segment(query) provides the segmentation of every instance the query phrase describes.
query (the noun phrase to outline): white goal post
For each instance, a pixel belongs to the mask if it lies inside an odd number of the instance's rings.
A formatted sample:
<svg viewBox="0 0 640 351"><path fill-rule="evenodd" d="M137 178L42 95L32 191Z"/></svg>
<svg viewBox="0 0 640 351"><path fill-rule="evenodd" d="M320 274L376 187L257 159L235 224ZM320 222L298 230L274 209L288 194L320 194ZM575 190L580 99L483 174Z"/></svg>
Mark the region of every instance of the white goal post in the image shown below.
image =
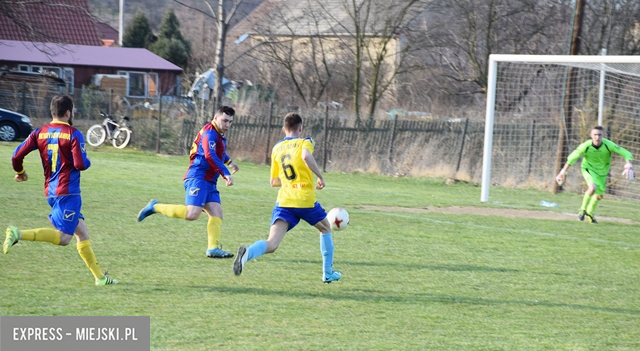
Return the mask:
<svg viewBox="0 0 640 351"><path fill-rule="evenodd" d="M594 125L603 125L606 137L628 150L636 157L640 157L640 56L503 55L493 54L489 57L485 129L480 202L488 202L490 186L521 187L550 189L553 185L558 165L566 162L566 150L571 151L579 144L589 139L589 132ZM640 183L625 181L621 175L624 159L614 154L606 194L616 197L640 200ZM563 187L568 191L581 192L583 187L579 160L571 169Z"/></svg>

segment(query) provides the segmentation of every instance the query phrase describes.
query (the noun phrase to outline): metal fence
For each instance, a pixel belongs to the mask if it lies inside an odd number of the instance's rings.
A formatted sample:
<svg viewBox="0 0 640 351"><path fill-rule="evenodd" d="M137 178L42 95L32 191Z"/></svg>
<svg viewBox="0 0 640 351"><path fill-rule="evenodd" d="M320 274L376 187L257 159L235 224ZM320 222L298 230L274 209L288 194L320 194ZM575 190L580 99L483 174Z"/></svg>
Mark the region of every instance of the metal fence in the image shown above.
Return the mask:
<svg viewBox="0 0 640 351"><path fill-rule="evenodd" d="M258 163L269 163L271 147L284 136L281 130L283 115L294 110L304 118L304 136L312 137L316 144L315 158L324 171L361 172L381 173L397 176L424 176L445 177L474 182L481 180L484 133L484 119L426 117L422 120L404 120L393 118L357 123L355 117L347 112L330 108L305 110L291 106L278 106L271 103L229 103L237 110L232 127L227 133L229 154L235 159ZM101 123L100 111L116 116L129 115L133 134L130 147L163 154L184 155L189 152L193 139L203 125L212 120L213 106L210 102L171 97L161 97L157 99L132 99L102 91L85 88L75 90L76 114L75 125L85 133L91 124ZM548 184L549 174L537 172L548 165L535 164L537 160L555 155L556 125L536 125L548 132L548 147L531 149L530 164L519 168L518 172L529 170L527 174L512 174L527 181L528 186ZM40 115L31 117L49 119L47 97L21 99L27 106L16 106ZM495 142L513 143L509 138L509 130L531 128L530 124L524 125L507 124L495 127ZM509 156L497 154L493 157L498 161ZM501 150L500 145L494 145L494 150Z"/></svg>

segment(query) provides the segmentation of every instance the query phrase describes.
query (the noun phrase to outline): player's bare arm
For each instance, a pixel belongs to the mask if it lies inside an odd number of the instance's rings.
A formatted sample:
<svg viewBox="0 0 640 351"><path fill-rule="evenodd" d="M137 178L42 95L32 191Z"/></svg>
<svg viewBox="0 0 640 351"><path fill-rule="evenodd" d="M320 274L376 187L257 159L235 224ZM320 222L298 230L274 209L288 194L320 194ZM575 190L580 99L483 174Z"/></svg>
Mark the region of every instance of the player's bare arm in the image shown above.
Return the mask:
<svg viewBox="0 0 640 351"><path fill-rule="evenodd" d="M302 158L305 163L309 168L317 177L317 182L316 189L323 189L326 185L324 179L315 159L311 153L306 149L302 149Z"/></svg>

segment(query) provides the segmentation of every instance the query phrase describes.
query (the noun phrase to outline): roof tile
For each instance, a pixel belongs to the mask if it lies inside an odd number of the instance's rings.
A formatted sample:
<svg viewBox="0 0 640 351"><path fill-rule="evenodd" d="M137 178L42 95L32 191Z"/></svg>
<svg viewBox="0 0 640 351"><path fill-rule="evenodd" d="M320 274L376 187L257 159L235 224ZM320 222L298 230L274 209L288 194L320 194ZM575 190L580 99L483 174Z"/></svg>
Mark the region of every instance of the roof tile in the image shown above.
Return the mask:
<svg viewBox="0 0 640 351"><path fill-rule="evenodd" d="M25 2L11 5L7 13L0 13L0 39L28 41L49 42L83 45L93 45L98 46L102 45L101 38L92 17L87 0L49 0L45 2ZM20 18L21 25L9 17Z"/></svg>

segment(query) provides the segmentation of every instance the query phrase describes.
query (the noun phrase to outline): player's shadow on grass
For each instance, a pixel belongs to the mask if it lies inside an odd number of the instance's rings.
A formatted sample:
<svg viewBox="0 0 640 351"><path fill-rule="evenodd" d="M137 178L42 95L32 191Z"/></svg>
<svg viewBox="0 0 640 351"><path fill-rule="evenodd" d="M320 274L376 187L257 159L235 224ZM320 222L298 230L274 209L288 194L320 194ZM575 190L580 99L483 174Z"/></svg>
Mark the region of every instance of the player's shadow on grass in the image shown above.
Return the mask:
<svg viewBox="0 0 640 351"><path fill-rule="evenodd" d="M353 289L336 291L324 292L318 291L312 292L285 290L275 290L262 288L248 287L216 286L192 286L191 288L201 289L224 294L240 294L252 296L256 295L282 297L305 299L316 298L344 301L348 300L359 301L403 303L413 305L420 304L424 305L436 303L451 304L465 304L477 306L512 305L517 305L533 307L538 306L548 308L564 308L631 315L640 315L640 310L634 309L616 308L547 301L517 300L509 300L446 295L442 294L423 294L391 295L386 291L379 291L368 289Z"/></svg>
<svg viewBox="0 0 640 351"><path fill-rule="evenodd" d="M431 265L411 264L395 262L377 262L371 261L367 262L361 261L341 261L338 262L336 266L355 266L378 267L399 267L403 269L423 270L444 271L463 272L467 271L472 272L490 272L513 273L521 273L521 270L507 268L467 265ZM303 259L305 260L270 258L270 261L291 264L301 264L320 265L323 263L319 260L313 260Z"/></svg>

